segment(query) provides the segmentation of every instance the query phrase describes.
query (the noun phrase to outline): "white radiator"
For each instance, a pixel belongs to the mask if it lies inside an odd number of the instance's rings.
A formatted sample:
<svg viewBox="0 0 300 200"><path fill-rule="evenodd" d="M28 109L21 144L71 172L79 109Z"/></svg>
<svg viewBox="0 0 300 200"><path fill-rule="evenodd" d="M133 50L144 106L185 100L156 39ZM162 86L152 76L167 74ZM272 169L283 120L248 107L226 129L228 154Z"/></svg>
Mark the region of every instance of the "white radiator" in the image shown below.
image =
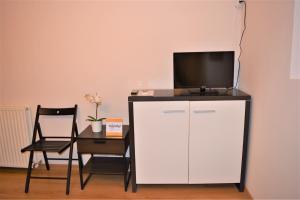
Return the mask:
<svg viewBox="0 0 300 200"><path fill-rule="evenodd" d="M32 126L31 113L30 108L24 107L0 106L0 167L8 167L27 168L28 166L29 152L21 153L21 148L25 147L31 143L32 133Z"/></svg>

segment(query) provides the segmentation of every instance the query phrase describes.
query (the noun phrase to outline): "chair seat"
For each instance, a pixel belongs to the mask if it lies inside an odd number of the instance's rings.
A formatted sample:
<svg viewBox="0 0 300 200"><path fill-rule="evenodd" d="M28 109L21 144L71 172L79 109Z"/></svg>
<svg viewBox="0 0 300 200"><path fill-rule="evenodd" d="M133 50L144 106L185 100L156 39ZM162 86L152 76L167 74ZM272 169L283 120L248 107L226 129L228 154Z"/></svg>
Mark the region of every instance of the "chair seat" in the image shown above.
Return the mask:
<svg viewBox="0 0 300 200"><path fill-rule="evenodd" d="M22 148L22 152L29 151L41 151L52 152L56 152L61 153L69 147L71 143L70 141L57 141L53 140L49 141L45 140L40 140L28 146L23 149Z"/></svg>

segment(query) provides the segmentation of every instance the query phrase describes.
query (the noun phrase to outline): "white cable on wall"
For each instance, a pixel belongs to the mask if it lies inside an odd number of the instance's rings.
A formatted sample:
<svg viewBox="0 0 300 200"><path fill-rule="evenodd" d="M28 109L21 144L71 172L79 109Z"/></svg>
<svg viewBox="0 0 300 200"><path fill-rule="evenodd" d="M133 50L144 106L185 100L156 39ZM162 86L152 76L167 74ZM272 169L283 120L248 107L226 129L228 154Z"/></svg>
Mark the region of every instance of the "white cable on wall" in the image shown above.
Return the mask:
<svg viewBox="0 0 300 200"><path fill-rule="evenodd" d="M242 44L243 39L247 26L246 26L247 8L246 1L244 0L239 0L239 3L243 5L244 8L243 13L244 11L243 20L243 29L240 37L239 44L239 49L238 62L238 66L236 82L234 86L234 88L238 88L239 84L240 74L241 65L240 58L243 51Z"/></svg>
<svg viewBox="0 0 300 200"><path fill-rule="evenodd" d="M291 59L290 78L293 79L300 79L300 55L299 57L300 51L300 1L294 1L294 12L293 31L292 48Z"/></svg>

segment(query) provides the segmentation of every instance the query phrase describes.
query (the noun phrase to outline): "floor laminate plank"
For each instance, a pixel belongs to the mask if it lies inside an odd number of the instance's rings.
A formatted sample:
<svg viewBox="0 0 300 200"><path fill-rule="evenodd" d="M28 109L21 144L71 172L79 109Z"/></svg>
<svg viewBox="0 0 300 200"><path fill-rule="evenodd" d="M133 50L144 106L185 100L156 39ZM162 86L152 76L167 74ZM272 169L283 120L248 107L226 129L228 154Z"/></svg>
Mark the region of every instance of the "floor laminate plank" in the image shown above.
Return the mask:
<svg viewBox="0 0 300 200"><path fill-rule="evenodd" d="M30 190L28 194L24 193L24 187L26 174L26 170L22 169L18 169L0 168L0 199L251 199L251 197L247 191L242 193L238 191L234 184L216 185L139 185L137 193L132 193L130 185L127 192L124 191L123 180L123 176L119 175L94 175L83 190L80 189L78 166L74 165L73 168L71 182L70 195L65 195L66 180L54 180L32 179L30 185ZM45 166L41 166L38 168L33 170L33 176L65 176L67 169L66 165L51 165L51 170L49 171L45 170Z"/></svg>

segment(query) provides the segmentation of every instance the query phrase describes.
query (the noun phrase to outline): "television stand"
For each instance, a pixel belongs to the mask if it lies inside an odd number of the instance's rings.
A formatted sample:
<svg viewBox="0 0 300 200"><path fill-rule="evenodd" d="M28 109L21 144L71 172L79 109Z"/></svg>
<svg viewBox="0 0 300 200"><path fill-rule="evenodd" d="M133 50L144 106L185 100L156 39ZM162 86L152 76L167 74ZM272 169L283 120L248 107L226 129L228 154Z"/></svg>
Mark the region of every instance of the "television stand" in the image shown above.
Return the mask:
<svg viewBox="0 0 300 200"><path fill-rule="evenodd" d="M228 90L222 89L218 89L218 95L211 96L193 95L188 94L188 88L172 90L171 89L159 90L154 90L153 96L149 96L133 95L128 97L130 133L129 134L130 141L131 177L132 191L136 193L138 185L149 184L236 184L240 192L244 191L245 185L248 137L251 98L252 97L236 89Z"/></svg>

